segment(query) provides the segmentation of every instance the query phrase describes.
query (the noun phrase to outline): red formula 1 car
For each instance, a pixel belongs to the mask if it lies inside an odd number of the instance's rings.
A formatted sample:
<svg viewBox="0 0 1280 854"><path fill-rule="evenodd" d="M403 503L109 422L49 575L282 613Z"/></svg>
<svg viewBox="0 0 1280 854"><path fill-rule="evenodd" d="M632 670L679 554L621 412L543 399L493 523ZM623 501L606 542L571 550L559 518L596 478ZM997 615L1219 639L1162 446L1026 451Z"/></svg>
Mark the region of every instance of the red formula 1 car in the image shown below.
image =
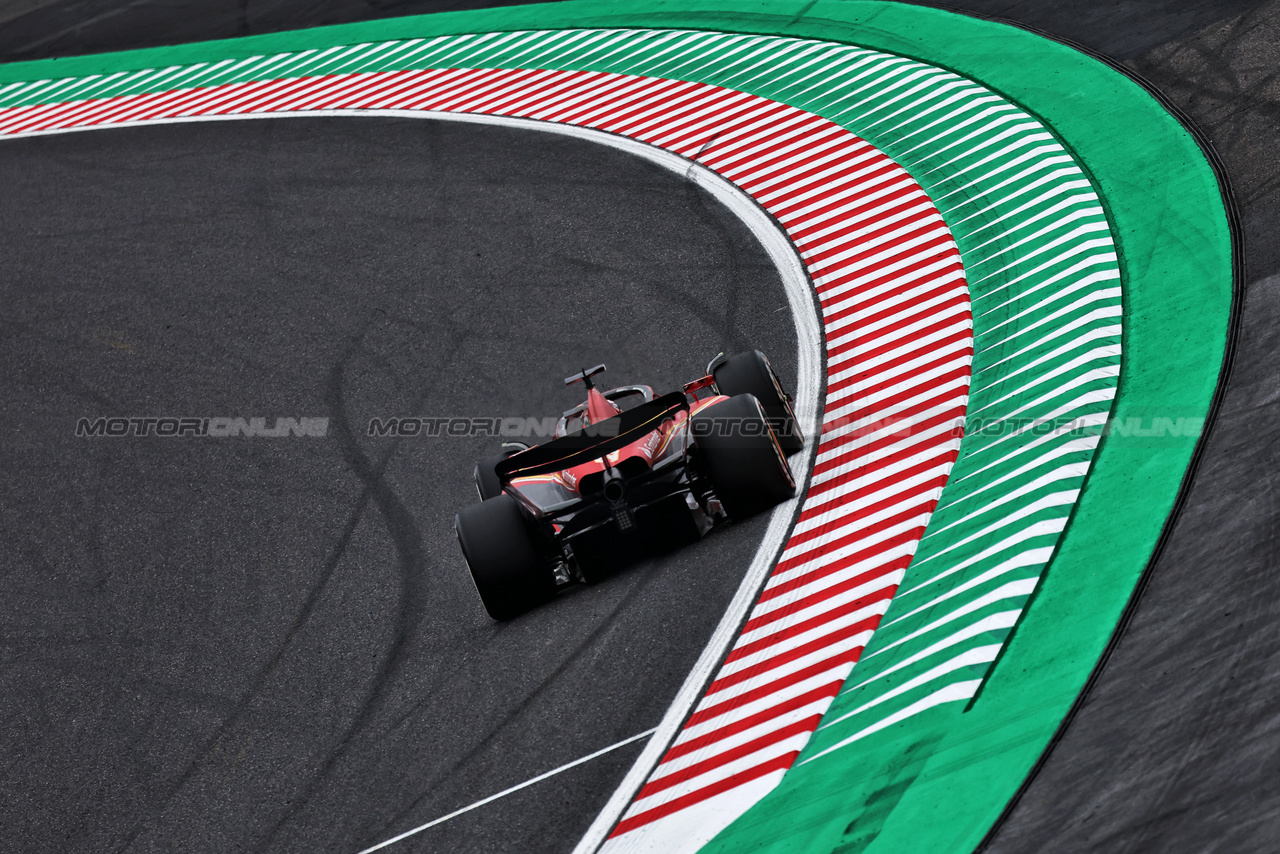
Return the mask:
<svg viewBox="0 0 1280 854"><path fill-rule="evenodd" d="M454 530L485 609L496 620L510 619L552 598L560 588L576 582L593 583L638 555L666 551L697 539L719 521L742 519L794 496L795 484L786 456L804 447L790 400L763 354L751 351L729 358L718 356L708 367L707 375L659 398L644 384L599 391L592 379L606 369L602 364L565 379L565 385L584 384L588 399L563 414L552 440L538 446L504 445L504 453L477 463L475 479L481 502L457 513Z"/></svg>

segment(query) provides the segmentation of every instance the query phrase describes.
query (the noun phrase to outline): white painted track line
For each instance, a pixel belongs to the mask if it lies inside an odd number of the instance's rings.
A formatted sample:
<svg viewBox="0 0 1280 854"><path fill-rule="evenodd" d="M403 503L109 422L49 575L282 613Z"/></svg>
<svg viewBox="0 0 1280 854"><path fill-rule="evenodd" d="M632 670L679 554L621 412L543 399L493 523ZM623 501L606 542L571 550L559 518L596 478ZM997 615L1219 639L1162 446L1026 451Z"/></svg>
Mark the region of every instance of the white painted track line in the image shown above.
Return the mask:
<svg viewBox="0 0 1280 854"><path fill-rule="evenodd" d="M357 854L371 854L447 821L500 799L528 787L625 746L652 736L657 727L627 738L511 787L494 794L363 850Z"/></svg>

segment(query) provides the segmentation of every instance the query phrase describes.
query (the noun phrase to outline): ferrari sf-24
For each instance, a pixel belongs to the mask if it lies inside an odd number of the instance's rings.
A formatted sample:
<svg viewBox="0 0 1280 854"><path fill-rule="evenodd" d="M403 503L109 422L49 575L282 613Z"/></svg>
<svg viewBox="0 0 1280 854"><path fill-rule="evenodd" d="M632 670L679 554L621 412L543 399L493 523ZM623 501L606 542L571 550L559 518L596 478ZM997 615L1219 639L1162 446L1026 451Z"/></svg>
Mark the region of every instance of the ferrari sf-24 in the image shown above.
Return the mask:
<svg viewBox="0 0 1280 854"><path fill-rule="evenodd" d="M685 384L681 390L656 397L648 385L631 385L600 391L593 379L606 370L602 364L565 378L565 385L584 385L587 400L563 413L551 440L531 448L519 443L504 443L501 453L478 462L474 477L481 502L463 509L455 518L455 531L476 588L489 615L498 621L513 618L547 601L568 584L598 582L636 554L667 551L697 540L715 525L752 516L794 496L796 484L786 457L804 445L789 397L764 354L753 350L728 358L721 354L708 365L706 376Z"/></svg>

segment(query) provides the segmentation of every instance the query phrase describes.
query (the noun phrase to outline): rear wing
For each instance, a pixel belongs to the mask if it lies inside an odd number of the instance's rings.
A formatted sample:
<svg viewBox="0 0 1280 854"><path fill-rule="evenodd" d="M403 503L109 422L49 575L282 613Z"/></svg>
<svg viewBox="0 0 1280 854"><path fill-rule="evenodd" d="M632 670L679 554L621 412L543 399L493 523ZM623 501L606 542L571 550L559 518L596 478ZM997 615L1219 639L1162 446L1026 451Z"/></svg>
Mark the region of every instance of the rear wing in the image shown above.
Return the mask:
<svg viewBox="0 0 1280 854"><path fill-rule="evenodd" d="M622 448L658 428L663 421L675 417L676 413L690 410L684 393L672 392L635 408L552 441L518 453L496 465L495 471L500 481L505 485L515 478L550 474L597 459Z"/></svg>

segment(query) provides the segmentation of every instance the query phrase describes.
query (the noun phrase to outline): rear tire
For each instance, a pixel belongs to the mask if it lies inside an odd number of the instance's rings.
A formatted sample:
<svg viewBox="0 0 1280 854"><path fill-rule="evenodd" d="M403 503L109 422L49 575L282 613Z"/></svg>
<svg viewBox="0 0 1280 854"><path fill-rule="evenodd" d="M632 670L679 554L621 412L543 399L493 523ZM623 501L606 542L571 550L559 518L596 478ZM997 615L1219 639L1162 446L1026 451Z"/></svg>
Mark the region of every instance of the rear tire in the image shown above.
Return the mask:
<svg viewBox="0 0 1280 854"><path fill-rule="evenodd" d="M455 518L455 531L474 583L487 612L495 620L511 619L549 600L555 593L555 578L541 564L523 516L515 499L505 494L462 509Z"/></svg>
<svg viewBox="0 0 1280 854"><path fill-rule="evenodd" d="M788 455L798 452L804 445L804 438L798 426L793 410L786 394L766 357L760 351L752 350L733 356L714 368L713 377L720 393L731 397L747 394L755 396L763 408L773 428L783 452Z"/></svg>
<svg viewBox="0 0 1280 854"><path fill-rule="evenodd" d="M698 454L707 477L717 497L731 519L738 520L770 508L794 496L795 483L788 464L758 400L750 394L743 394L711 406L696 415L691 425Z"/></svg>

